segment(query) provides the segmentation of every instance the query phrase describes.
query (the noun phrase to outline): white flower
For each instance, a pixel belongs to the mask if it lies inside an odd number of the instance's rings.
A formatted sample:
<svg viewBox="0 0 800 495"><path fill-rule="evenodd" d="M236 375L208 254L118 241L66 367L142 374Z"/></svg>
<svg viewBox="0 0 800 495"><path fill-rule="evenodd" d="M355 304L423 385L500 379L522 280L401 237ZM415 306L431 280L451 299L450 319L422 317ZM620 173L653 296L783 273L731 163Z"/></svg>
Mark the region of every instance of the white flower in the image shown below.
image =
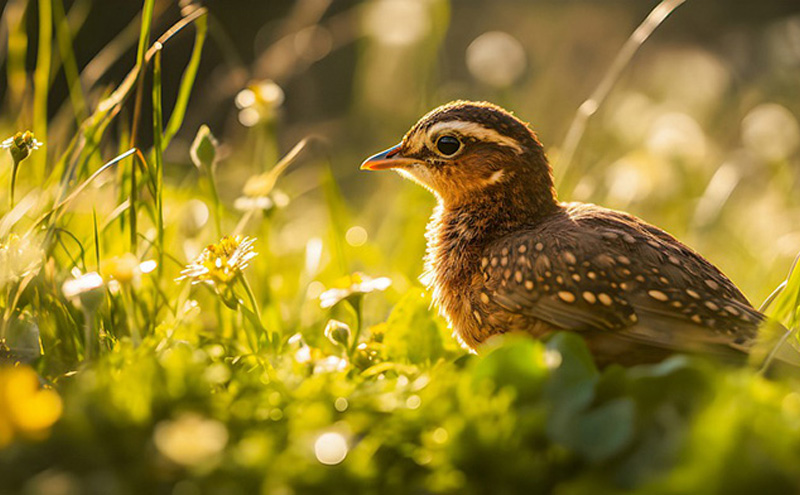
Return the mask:
<svg viewBox="0 0 800 495"><path fill-rule="evenodd" d="M102 287L104 284L103 278L96 272L90 272L83 275L78 271L73 273L74 278L65 281L62 287L64 295L69 299L74 298L86 293Z"/></svg>
<svg viewBox="0 0 800 495"><path fill-rule="evenodd" d="M225 236L218 243L207 246L194 261L188 264L177 280L190 279L192 284L206 283L216 287L229 285L243 269L247 267L250 260L258 254L253 251L254 238L236 236Z"/></svg>
<svg viewBox="0 0 800 495"><path fill-rule="evenodd" d="M327 356L325 358L315 361L313 370L314 374L327 373L331 373L345 370L348 365L348 360L335 356Z"/></svg>
<svg viewBox="0 0 800 495"><path fill-rule="evenodd" d="M333 288L323 292L320 296L320 304L322 308L329 308L352 296L357 296L373 292L386 290L391 284L391 280L387 277L372 278L359 272L357 272L345 278L342 288Z"/></svg>

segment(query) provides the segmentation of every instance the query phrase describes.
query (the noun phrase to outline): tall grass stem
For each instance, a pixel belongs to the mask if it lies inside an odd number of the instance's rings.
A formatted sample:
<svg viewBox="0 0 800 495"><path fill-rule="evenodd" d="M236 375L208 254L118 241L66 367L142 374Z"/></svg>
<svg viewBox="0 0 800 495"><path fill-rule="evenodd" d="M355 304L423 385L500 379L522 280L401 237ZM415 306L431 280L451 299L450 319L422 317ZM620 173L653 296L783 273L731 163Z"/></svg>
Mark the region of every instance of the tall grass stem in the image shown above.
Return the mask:
<svg viewBox="0 0 800 495"><path fill-rule="evenodd" d="M161 51L157 50L153 60L153 83L152 96L153 118L153 146L155 173L156 229L156 239L158 262L158 278L160 279L163 272L164 252L163 194L163 147L162 136L163 132L162 125L163 120L162 103Z"/></svg>
<svg viewBox="0 0 800 495"><path fill-rule="evenodd" d="M642 45L675 9L682 5L687 0L662 0L649 14L625 42L598 85L588 99L581 104L570 126L560 149L555 170L557 186L562 180L571 166L577 148L585 132L588 120L597 112L624 70Z"/></svg>
<svg viewBox="0 0 800 495"><path fill-rule="evenodd" d="M38 0L39 16L39 34L36 64L34 71L33 133L46 143L48 135L48 112L47 107L49 92L51 63L52 59L52 39L53 17L51 0ZM36 180L43 181L46 171L46 152L32 156L32 166Z"/></svg>

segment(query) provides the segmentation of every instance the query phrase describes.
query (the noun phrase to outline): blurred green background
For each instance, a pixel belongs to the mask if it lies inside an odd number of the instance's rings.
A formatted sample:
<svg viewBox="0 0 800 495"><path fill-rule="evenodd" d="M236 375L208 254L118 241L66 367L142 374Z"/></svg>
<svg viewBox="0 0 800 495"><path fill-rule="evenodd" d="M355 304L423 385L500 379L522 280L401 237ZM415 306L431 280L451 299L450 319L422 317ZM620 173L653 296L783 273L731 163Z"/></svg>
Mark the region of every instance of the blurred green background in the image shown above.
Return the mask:
<svg viewBox="0 0 800 495"><path fill-rule="evenodd" d="M559 150L578 107L595 89L625 40L657 2L625 1L371 1L367 2L312 0L270 2L209 0L210 32L183 127L166 153L168 181L181 182L191 169L187 149L199 125L206 122L230 152L219 173L224 199L231 203L248 174L271 167L294 143L309 135L319 138L305 164L289 170L280 187L294 200L284 213L285 235L278 234L282 250L305 245L327 216L319 212L319 182L309 163L322 157L330 163L352 214L352 226L360 226L381 246L371 267L351 267L401 271L410 278L419 270L423 239L419 234L434 200L396 177L359 173L357 166L363 158L392 144L427 110L452 99L486 99L506 106L534 126L555 164L562 199L594 202L629 211L669 230L717 263L757 305L784 276L800 245L798 198L800 86L800 6L791 1L737 2L689 1L677 9L639 50L593 118L568 170L559 169ZM75 55L90 104L124 76L135 61L140 3L79 0L65 3L75 36ZM172 39L164 53L164 106L168 115L193 39L187 31ZM57 69L49 97L52 137L69 135L72 126L65 77ZM2 79L0 93L5 109L0 125L2 135L30 124L30 114L13 119L28 85ZM244 88L274 80L283 95L270 109L237 108L236 97ZM158 0L153 31L159 34L179 16L180 4ZM29 2L12 0L3 8L5 32ZM36 2L32 2L23 21L29 30L36 29ZM26 65L34 67L36 37L30 37ZM66 142L50 138L48 155L57 154ZM142 138L147 143L151 130L143 125ZM4 68L11 62L1 49Z"/></svg>

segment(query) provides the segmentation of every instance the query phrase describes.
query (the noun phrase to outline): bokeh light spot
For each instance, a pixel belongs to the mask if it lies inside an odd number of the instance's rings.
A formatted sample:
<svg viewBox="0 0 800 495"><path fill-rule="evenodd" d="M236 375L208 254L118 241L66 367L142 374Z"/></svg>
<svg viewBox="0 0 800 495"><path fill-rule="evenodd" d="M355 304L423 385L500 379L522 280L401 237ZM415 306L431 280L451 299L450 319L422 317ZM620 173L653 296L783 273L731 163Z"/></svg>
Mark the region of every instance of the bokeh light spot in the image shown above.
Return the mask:
<svg viewBox="0 0 800 495"><path fill-rule="evenodd" d="M757 156L769 161L776 161L786 159L800 146L800 127L797 120L791 112L783 106L772 103L765 103L754 108L742 119L741 130L742 140L745 146Z"/></svg>
<svg viewBox="0 0 800 495"><path fill-rule="evenodd" d="M647 149L655 155L667 158L693 160L701 160L706 154L706 140L704 132L695 119L684 113L671 112L659 116L652 125L647 141Z"/></svg>
<svg viewBox="0 0 800 495"><path fill-rule="evenodd" d="M346 439L340 433L334 432L328 432L319 436L315 442L314 447L315 456L320 463L327 465L335 465L340 463L346 458L348 451L348 447Z"/></svg>
<svg viewBox="0 0 800 495"><path fill-rule="evenodd" d="M191 466L210 461L223 450L228 441L228 432L226 426L222 423L212 419L204 418L194 413L186 413L174 420L165 420L156 425L154 433L154 442L157 448L166 458L180 465Z"/></svg>
<svg viewBox="0 0 800 495"><path fill-rule="evenodd" d="M239 109L243 109L252 106L256 101L256 97L254 92L250 89L243 89L236 95L235 100L235 104Z"/></svg>
<svg viewBox="0 0 800 495"><path fill-rule="evenodd" d="M260 118L259 112L253 108L249 107L241 110L238 115L238 119L241 124L246 127L253 127L259 122Z"/></svg>
<svg viewBox="0 0 800 495"><path fill-rule="evenodd" d="M446 429L442 427L438 427L432 434L432 438L436 443L441 444L445 443L449 439L449 435Z"/></svg>
<svg viewBox="0 0 800 495"><path fill-rule="evenodd" d="M380 0L369 5L364 19L366 32L377 41L386 45L399 46L410 45L422 39L430 31L430 21L429 14L426 9L426 2L419 0Z"/></svg>
<svg viewBox="0 0 800 495"><path fill-rule="evenodd" d="M367 230L360 226L354 226L346 231L345 238L347 243L354 247L358 247L364 245L368 239L368 235Z"/></svg>
<svg viewBox="0 0 800 495"><path fill-rule="evenodd" d="M504 88L510 86L520 78L526 69L527 64L525 50L517 39L504 32L496 31L491 31L481 35L470 44L466 51L466 64L472 76L479 81L495 88Z"/></svg>
<svg viewBox="0 0 800 495"><path fill-rule="evenodd" d="M343 397L339 397L335 399L334 405L335 409L339 412L344 412L349 407L349 403L347 399Z"/></svg>

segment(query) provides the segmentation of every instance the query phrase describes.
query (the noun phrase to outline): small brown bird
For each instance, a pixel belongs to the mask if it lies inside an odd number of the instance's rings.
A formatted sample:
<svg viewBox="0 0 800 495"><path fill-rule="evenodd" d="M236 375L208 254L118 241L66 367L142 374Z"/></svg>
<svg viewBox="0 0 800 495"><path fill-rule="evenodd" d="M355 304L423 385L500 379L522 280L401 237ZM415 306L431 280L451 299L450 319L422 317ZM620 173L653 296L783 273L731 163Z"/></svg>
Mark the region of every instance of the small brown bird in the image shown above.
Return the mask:
<svg viewBox="0 0 800 495"><path fill-rule="evenodd" d="M718 268L668 233L629 214L582 203L560 203L557 198L550 166L541 143L528 125L500 107L486 102L455 101L429 112L408 131L401 143L367 159L360 168L370 170L392 169L433 191L439 201L428 226L426 270L435 300L461 342L472 349L492 335L518 330L540 337L556 330L576 331L584 336L599 363L632 364L657 361L674 352L706 352L724 356L745 357L764 318Z"/></svg>

